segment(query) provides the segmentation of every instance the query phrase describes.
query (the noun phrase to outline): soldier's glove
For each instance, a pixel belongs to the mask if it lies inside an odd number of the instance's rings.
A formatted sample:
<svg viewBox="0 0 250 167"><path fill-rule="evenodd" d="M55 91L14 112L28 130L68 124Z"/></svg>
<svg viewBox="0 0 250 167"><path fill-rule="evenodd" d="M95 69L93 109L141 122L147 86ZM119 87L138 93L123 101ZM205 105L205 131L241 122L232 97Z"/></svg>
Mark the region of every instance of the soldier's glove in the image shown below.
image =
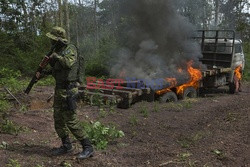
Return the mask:
<svg viewBox="0 0 250 167"><path fill-rule="evenodd" d="M60 57L57 53L54 52L51 56L52 59L56 60L60 59L61 55Z"/></svg>

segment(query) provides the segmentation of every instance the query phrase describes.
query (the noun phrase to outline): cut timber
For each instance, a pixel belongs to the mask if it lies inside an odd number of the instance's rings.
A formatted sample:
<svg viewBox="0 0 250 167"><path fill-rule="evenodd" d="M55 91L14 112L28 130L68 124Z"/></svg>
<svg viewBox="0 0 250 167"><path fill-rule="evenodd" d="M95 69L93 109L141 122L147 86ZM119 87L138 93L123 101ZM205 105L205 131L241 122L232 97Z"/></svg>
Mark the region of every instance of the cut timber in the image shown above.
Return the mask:
<svg viewBox="0 0 250 167"><path fill-rule="evenodd" d="M101 97L106 100L112 100L110 101L120 103L122 100L122 98L118 96L114 95L110 95L99 93L92 92L80 90L79 91L80 96L83 100L85 95L86 96L90 99L90 103L93 104L93 97L96 96Z"/></svg>
<svg viewBox="0 0 250 167"><path fill-rule="evenodd" d="M145 88L141 89L135 88L126 87L118 85L118 86L111 85L107 85L102 83L95 83L91 84L92 87L86 85L79 87L79 91L83 92L80 94L85 94L92 97L95 95L99 95L104 98L108 98L119 99L115 101L118 103L117 106L119 108L127 109L128 108L134 103L138 101L144 100L150 102L154 100L154 92L152 92L150 88ZM138 81L134 81L133 83L138 83ZM80 96L81 98L85 98L81 95ZM87 89L89 88L96 88L94 89Z"/></svg>

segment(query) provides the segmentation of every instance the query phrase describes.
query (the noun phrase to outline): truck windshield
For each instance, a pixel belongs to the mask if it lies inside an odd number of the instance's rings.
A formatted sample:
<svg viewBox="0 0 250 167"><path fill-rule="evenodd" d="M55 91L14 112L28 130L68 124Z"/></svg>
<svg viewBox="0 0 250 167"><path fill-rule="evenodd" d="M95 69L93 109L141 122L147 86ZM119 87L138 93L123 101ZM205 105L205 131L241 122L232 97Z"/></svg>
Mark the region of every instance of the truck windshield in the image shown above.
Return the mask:
<svg viewBox="0 0 250 167"><path fill-rule="evenodd" d="M216 52L215 43L206 43L204 49L204 51L209 52ZM217 46L217 52L220 52L221 53L226 51L226 44L224 43L219 43Z"/></svg>
<svg viewBox="0 0 250 167"><path fill-rule="evenodd" d="M242 53L242 49L241 44L235 44L235 53Z"/></svg>

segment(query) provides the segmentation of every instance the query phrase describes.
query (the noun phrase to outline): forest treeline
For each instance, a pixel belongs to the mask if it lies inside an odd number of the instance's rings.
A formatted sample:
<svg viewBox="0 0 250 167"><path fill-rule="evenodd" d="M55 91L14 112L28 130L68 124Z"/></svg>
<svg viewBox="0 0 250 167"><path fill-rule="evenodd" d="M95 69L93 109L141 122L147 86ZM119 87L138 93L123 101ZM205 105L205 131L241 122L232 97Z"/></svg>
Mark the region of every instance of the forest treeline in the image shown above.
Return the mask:
<svg viewBox="0 0 250 167"><path fill-rule="evenodd" d="M54 26L60 26L66 29L69 40L77 46L80 54L84 55L85 59L86 75L99 76L109 75L110 66L114 62L111 52L118 47L123 47L126 36L120 34L126 34L126 29L129 19L120 15L120 11L123 10L122 2L127 0L0 0L0 68L5 68L20 71L22 75L29 75L33 73L44 54L49 50L50 42L45 35ZM249 9L250 5L248 0L180 0L173 1L175 10L190 21L197 29L233 29L237 31L238 37L245 42L249 42L250 18Z"/></svg>

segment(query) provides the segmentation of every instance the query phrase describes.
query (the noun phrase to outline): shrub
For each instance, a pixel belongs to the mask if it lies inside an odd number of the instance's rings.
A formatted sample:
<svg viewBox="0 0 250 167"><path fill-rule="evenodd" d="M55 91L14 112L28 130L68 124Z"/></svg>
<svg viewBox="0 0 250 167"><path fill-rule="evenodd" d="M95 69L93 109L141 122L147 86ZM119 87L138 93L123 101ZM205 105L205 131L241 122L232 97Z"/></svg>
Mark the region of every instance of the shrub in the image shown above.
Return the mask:
<svg viewBox="0 0 250 167"><path fill-rule="evenodd" d="M111 125L106 126L100 123L100 122L96 122L92 124L86 123L82 123L83 126L85 130L86 134L86 135L92 142L96 147L98 149L105 149L110 141L113 141L114 139L124 137L124 133L123 131L117 130L115 126L109 126Z"/></svg>
<svg viewBox="0 0 250 167"><path fill-rule="evenodd" d="M3 68L1 69L0 70L0 87L8 86L9 89L14 92L14 93L24 89L25 85L26 85L26 81L24 81L20 80L21 75L20 71L15 71L7 68Z"/></svg>

